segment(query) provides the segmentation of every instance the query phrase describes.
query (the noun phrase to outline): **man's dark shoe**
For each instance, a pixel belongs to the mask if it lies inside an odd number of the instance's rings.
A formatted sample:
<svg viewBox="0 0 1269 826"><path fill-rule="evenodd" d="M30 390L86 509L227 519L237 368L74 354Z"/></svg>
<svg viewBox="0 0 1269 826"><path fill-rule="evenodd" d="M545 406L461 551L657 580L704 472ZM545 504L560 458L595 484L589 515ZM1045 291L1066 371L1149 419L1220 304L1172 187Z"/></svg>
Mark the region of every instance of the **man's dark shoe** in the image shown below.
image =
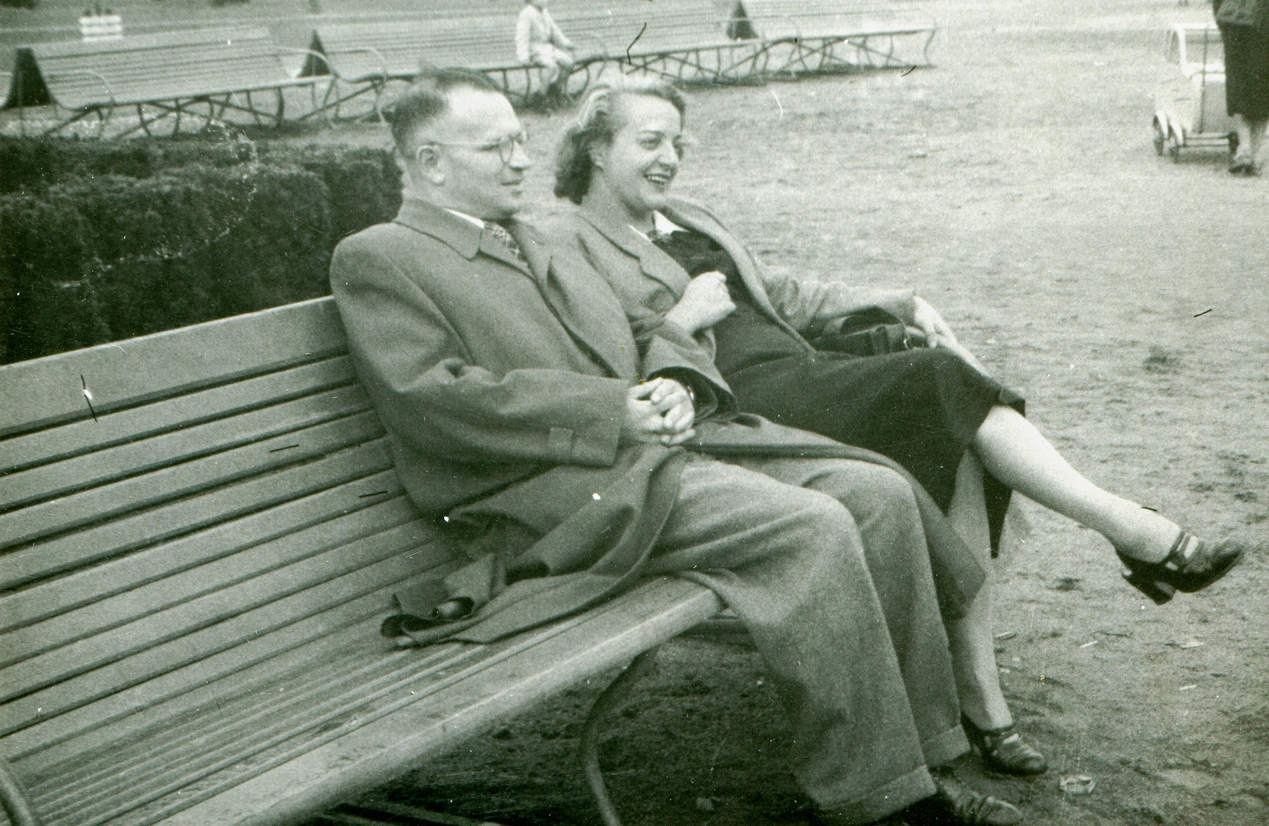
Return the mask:
<svg viewBox="0 0 1269 826"><path fill-rule="evenodd" d="M1010 803L991 796L985 796L967 786L956 778L948 768L931 769L930 773L936 787L935 795L917 804L914 809L942 816L942 821L961 826L1014 826L1023 820L1023 814Z"/></svg>

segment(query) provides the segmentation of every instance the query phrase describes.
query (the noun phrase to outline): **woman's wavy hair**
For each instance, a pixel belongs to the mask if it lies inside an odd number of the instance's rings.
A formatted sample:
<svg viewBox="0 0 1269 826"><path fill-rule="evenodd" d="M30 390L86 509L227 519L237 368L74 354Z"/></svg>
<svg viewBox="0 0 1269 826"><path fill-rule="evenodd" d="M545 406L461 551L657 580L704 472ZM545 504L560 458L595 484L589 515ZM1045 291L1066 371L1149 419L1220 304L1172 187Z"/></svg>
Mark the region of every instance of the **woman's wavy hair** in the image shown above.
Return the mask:
<svg viewBox="0 0 1269 826"><path fill-rule="evenodd" d="M686 101L683 95L669 83L654 77L640 76L622 76L617 80L597 85L589 92L579 108L577 122L566 131L556 154L554 194L579 205L589 190L594 168L591 153L594 148L610 145L619 125L613 115L618 97L633 95L646 95L660 98L672 104L682 117L686 115Z"/></svg>

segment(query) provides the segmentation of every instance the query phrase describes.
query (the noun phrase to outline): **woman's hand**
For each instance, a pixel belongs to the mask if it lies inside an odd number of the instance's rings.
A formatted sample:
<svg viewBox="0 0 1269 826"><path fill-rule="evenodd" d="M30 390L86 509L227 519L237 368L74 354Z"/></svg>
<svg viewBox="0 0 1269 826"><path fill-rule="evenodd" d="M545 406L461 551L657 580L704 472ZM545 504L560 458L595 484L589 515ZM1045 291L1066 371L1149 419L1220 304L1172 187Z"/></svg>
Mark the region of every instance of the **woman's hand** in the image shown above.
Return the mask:
<svg viewBox="0 0 1269 826"><path fill-rule="evenodd" d="M921 332L925 340L925 346L932 348L943 346L957 349L958 343L950 328L938 312L927 302L918 296L914 296L914 324Z"/></svg>
<svg viewBox="0 0 1269 826"><path fill-rule="evenodd" d="M914 320L921 336L925 338L924 345L931 348L942 347L952 352L985 375L990 375L980 361L957 340L946 323L935 309L920 297L914 297L915 305Z"/></svg>
<svg viewBox="0 0 1269 826"><path fill-rule="evenodd" d="M728 293L724 275L716 270L698 275L691 280L678 303L666 314L665 318L676 323L690 334L696 334L699 330L711 327L729 315L736 309Z"/></svg>
<svg viewBox="0 0 1269 826"><path fill-rule="evenodd" d="M696 435L693 428L695 409L690 393L683 385L672 379L658 378L628 389L625 415L620 440L624 444L636 442L658 442L667 446L679 445Z"/></svg>

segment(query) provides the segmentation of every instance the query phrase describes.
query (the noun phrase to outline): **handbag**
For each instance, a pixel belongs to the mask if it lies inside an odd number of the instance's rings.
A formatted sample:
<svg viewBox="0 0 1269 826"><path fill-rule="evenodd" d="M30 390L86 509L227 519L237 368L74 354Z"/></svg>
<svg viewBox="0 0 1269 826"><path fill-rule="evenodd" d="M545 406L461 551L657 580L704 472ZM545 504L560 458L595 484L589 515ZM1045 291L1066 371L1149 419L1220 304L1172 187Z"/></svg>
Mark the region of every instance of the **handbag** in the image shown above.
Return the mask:
<svg viewBox="0 0 1269 826"><path fill-rule="evenodd" d="M826 324L820 334L809 342L816 350L838 352L859 356L882 355L912 349L912 343L908 335L906 326L899 318L884 310L873 307L835 319Z"/></svg>

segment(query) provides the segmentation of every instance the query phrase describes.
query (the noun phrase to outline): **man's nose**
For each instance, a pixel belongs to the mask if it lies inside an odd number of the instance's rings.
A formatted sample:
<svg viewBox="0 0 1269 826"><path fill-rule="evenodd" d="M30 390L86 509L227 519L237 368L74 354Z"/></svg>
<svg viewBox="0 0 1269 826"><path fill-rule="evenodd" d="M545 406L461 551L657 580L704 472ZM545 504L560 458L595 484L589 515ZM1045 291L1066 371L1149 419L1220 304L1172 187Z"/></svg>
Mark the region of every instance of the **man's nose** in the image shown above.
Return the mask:
<svg viewBox="0 0 1269 826"><path fill-rule="evenodd" d="M523 170L532 166L533 162L529 155L525 146L518 141L513 141L512 146L512 152L508 165L513 168L519 170Z"/></svg>

